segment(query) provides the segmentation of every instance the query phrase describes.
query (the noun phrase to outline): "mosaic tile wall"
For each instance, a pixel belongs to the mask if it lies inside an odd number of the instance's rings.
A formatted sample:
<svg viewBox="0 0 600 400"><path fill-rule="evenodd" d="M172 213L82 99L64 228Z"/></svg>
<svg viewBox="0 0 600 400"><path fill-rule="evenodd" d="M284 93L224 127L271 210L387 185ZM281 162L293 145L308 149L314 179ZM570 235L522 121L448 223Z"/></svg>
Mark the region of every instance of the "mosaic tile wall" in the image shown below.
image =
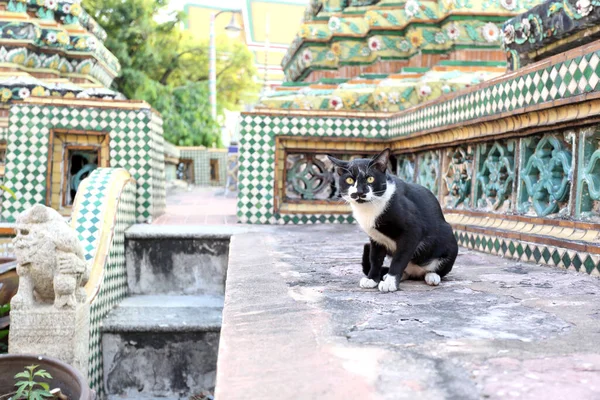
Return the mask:
<svg viewBox="0 0 600 400"><path fill-rule="evenodd" d="M445 129L450 126L504 113L517 113L527 107L544 104L551 107L553 101L562 101L594 92L600 92L600 45L594 43L592 51L584 55L574 51L564 54L549 59L544 63L532 65L518 72L495 79L461 92L447 99L436 100L399 113L389 119L390 136L403 136L439 128Z"/></svg>
<svg viewBox="0 0 600 400"><path fill-rule="evenodd" d="M393 148L397 158L398 175L423 185L436 194L446 212L456 212L464 216L477 215L462 223L467 228L456 230L472 236L458 238L467 246L474 235L493 237L493 248L504 255L596 274L600 269L597 258L600 254L600 130L600 100L600 42L586 47L587 55L578 49L527 67L517 72L392 116L369 120L368 114L357 116L346 113L314 113L266 111L243 114L240 147L240 191L238 197L238 216L241 222L270 224L285 223L350 222L349 215L328 215L316 212L295 213L277 213L281 194L277 192L286 175L277 173L286 140L303 141L302 152L309 154L322 151L323 143L341 138L348 155L356 154L351 147L357 143L375 143ZM503 221L495 215L503 216L511 223L502 229L487 224L486 220ZM303 200L294 208L310 210L310 201ZM485 227L485 233L471 231L469 227ZM480 245L477 249L490 251L489 245ZM502 236L501 230L509 232L510 236Z"/></svg>
<svg viewBox="0 0 600 400"><path fill-rule="evenodd" d="M227 177L227 152L224 150L208 149L204 147L180 147L180 160L192 160L194 169L194 184L200 186L216 186L223 187L226 185ZM211 167L210 160L214 160L218 160L218 180L216 181L211 180Z"/></svg>
<svg viewBox="0 0 600 400"><path fill-rule="evenodd" d="M342 138L350 139L367 137L380 138L387 137L387 121L373 118L367 119L357 119L334 117L307 117L244 115L241 122L238 185L239 189L237 213L240 223L264 224L305 223L345 223L354 221L351 216L340 214L280 214L274 212L275 150L275 136L284 136Z"/></svg>
<svg viewBox="0 0 600 400"><path fill-rule="evenodd" d="M101 322L108 312L127 295L127 276L125 262L124 231L136 222L136 186L130 175L122 169L102 168L95 171L83 183L77 194L75 207L72 215L71 226L77 231L84 250L86 261L92 263L92 276L86 290L95 296L91 303L90 324L90 359L88 381L100 399L104 399L103 372L103 364L101 344ZM107 220L110 224L104 225Z"/></svg>
<svg viewBox="0 0 600 400"><path fill-rule="evenodd" d="M131 110L99 108L78 108L71 106L23 104L11 107L5 179L5 183L17 193L17 202L5 193L2 205L2 220L12 222L19 213L32 205L45 202L49 136L53 129L81 131L110 131L110 167L122 167L131 173L136 180L138 186L136 204L137 221L141 223L161 214L165 206L163 138L160 118L147 109Z"/></svg>

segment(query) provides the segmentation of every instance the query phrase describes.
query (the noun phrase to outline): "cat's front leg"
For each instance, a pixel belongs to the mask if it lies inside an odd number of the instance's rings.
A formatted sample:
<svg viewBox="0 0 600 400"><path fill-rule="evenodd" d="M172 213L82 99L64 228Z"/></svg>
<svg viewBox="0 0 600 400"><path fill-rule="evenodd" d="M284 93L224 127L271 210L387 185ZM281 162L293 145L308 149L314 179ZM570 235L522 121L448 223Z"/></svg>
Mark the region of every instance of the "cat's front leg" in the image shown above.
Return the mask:
<svg viewBox="0 0 600 400"><path fill-rule="evenodd" d="M379 283L378 289L382 292L394 292L398 290L401 279L406 268L412 257L417 246L417 244L412 241L400 239L398 242L397 248L390 265L389 271L385 279Z"/></svg>
<svg viewBox="0 0 600 400"><path fill-rule="evenodd" d="M370 268L367 277L362 278L360 282L360 288L376 288L380 280L381 272L381 268L385 259L387 252L385 247L371 240L370 243L370 250L369 254Z"/></svg>

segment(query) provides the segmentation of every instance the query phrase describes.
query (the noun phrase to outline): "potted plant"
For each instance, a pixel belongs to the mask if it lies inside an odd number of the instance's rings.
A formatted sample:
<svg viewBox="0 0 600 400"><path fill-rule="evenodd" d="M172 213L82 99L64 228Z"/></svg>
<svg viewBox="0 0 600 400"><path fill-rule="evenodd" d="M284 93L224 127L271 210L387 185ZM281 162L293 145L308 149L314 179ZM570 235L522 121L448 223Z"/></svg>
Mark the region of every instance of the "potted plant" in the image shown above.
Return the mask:
<svg viewBox="0 0 600 400"><path fill-rule="evenodd" d="M8 351L8 337L10 318L9 319L10 304L11 298L17 293L19 279L16 270L16 262L14 259L6 258L0 258L0 354Z"/></svg>
<svg viewBox="0 0 600 400"><path fill-rule="evenodd" d="M3 400L12 397L16 399L15 395L19 394L21 399L38 400L53 398L66 398L70 400L94 400L96 396L94 391L90 389L86 381L78 371L69 365L50 357L29 355L11 354L0 355L0 399ZM50 392L55 392L59 389L62 397L51 395Z"/></svg>

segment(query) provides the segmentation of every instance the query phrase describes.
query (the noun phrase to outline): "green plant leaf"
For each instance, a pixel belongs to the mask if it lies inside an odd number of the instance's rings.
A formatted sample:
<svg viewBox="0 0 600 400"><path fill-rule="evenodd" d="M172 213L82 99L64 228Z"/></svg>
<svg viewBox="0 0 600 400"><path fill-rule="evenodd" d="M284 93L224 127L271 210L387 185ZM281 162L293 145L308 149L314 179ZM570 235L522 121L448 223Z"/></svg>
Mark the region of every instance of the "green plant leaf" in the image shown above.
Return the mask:
<svg viewBox="0 0 600 400"><path fill-rule="evenodd" d="M22 398L24 393L25 387L23 386L19 388L16 393L14 399L18 399Z"/></svg>
<svg viewBox="0 0 600 400"><path fill-rule="evenodd" d="M14 379L25 379L29 380L31 377L31 376L30 372L26 371L24 371L19 373L14 376Z"/></svg>
<svg viewBox="0 0 600 400"><path fill-rule="evenodd" d="M34 390L36 391L32 391L31 394L32 398L36 400L42 400L46 397L53 397L51 393L49 391L45 390Z"/></svg>
<svg viewBox="0 0 600 400"><path fill-rule="evenodd" d="M38 376L43 378L52 379L52 376L45 370L42 369L36 372L35 372L34 376Z"/></svg>
<svg viewBox="0 0 600 400"><path fill-rule="evenodd" d="M8 336L9 332L9 330L7 329L3 329L5 330L0 330L0 340Z"/></svg>
<svg viewBox="0 0 600 400"><path fill-rule="evenodd" d="M50 388L48 383L42 382L38 382L38 385L44 389L45 391L49 391L49 387Z"/></svg>

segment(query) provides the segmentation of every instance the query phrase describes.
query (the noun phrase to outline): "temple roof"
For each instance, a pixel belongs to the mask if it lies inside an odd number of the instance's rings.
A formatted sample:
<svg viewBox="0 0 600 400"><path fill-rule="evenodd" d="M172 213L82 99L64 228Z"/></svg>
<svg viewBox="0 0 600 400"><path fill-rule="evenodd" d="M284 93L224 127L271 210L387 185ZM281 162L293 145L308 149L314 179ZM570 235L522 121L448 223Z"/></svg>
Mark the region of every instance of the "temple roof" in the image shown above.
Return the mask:
<svg viewBox="0 0 600 400"><path fill-rule="evenodd" d="M92 93L88 89L106 90L120 71L120 65L117 59L103 44L107 34L98 24L81 6L79 1L35 0L0 0L0 71L4 71L2 75L16 78L8 85L6 79L3 83L11 87L13 83L22 83L24 89L33 89L29 86L45 88L51 93ZM42 93L41 89L35 93ZM13 95L12 99L19 98Z"/></svg>
<svg viewBox="0 0 600 400"><path fill-rule="evenodd" d="M320 110L351 110L389 112L399 111L499 76L506 72L506 53L502 46L503 38L502 24L508 19L542 2L538 0L410 0L400 2L393 0L312 0L305 13L305 20L282 62L287 81L283 86L261 99L260 108Z"/></svg>

